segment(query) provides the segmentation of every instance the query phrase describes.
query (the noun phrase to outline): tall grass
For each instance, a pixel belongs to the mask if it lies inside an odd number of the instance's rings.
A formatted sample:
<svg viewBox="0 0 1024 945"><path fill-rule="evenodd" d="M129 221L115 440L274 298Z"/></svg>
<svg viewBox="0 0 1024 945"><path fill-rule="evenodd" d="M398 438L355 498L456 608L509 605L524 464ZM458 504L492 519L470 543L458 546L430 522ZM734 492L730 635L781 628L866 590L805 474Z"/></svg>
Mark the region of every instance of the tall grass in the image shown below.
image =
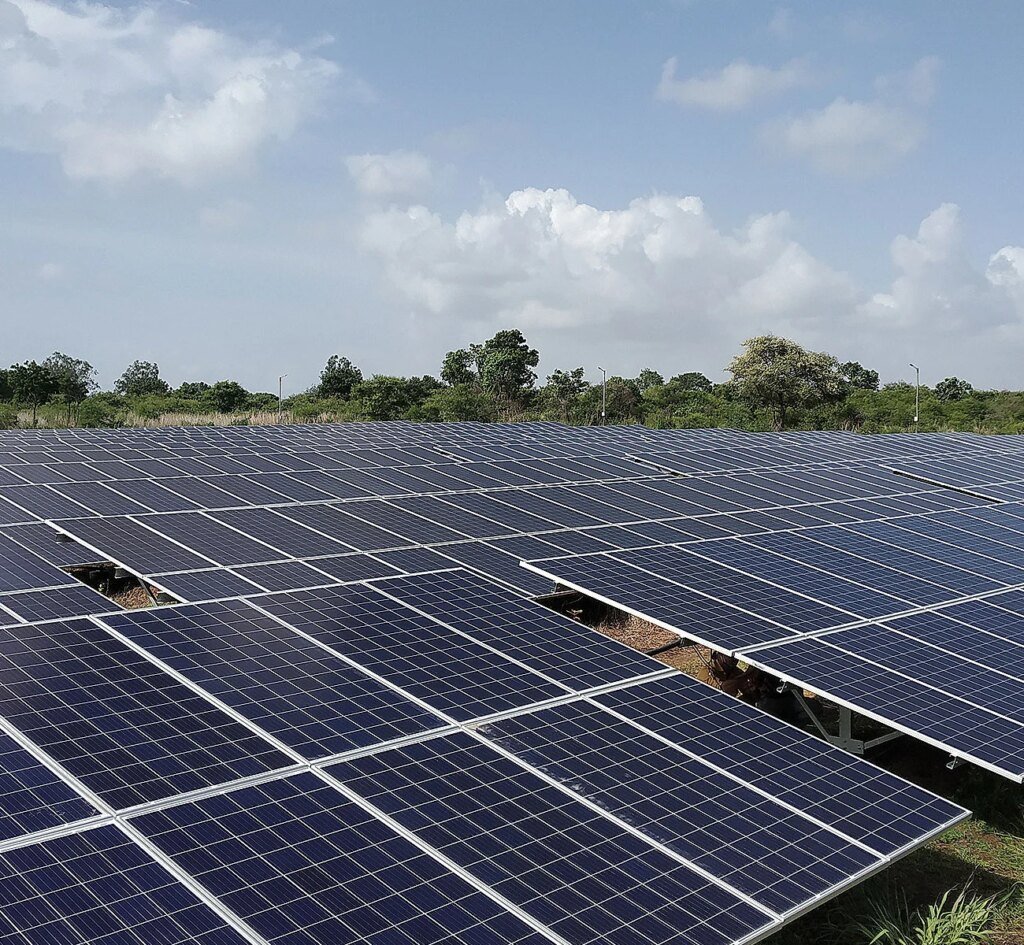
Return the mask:
<svg viewBox="0 0 1024 945"><path fill-rule="evenodd" d="M1016 896L1017 890L985 898L970 894L966 886L953 896L954 890L947 890L938 901L922 909L911 910L904 898L893 903L875 901L869 910L868 918L858 924L858 931L870 945L974 945L985 942L992 934L992 927L1002 910Z"/></svg>

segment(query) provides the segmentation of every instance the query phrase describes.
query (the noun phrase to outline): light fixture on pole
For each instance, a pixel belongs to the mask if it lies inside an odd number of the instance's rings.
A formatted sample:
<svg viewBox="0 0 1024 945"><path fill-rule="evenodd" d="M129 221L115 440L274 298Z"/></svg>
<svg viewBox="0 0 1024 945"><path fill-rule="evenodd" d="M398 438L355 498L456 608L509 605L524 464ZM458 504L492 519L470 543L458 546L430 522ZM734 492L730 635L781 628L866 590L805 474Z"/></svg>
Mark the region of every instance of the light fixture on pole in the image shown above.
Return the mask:
<svg viewBox="0 0 1024 945"><path fill-rule="evenodd" d="M606 421L606 395L607 373L603 367L598 367L598 369L602 374L601 424L604 425Z"/></svg>
<svg viewBox="0 0 1024 945"><path fill-rule="evenodd" d="M915 432L919 432L920 400L920 368L911 362L909 366L915 370L916 374L915 399L915 412L914 416Z"/></svg>
<svg viewBox="0 0 1024 945"><path fill-rule="evenodd" d="M279 386L278 409L278 416L277 421L279 425L282 419L283 403L283 380L289 375L285 374L280 376L279 377Z"/></svg>

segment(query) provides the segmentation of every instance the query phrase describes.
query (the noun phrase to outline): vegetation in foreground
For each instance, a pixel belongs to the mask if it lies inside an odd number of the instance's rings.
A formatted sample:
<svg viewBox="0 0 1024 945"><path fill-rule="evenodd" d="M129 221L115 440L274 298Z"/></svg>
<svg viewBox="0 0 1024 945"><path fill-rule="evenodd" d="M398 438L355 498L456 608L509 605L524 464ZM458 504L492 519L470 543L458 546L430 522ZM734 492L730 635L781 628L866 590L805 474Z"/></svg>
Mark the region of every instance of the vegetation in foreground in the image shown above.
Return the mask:
<svg viewBox="0 0 1024 945"><path fill-rule="evenodd" d="M642 423L655 428L729 427L752 430L817 428L885 432L914 428L916 387L904 381L880 385L878 373L855 362L843 362L828 353L807 351L791 340L770 335L749 339L727 368L732 379L718 384L696 370L665 376L648 367L632 378L609 376L604 392L605 423ZM540 385L535 370L541 358L520 331L510 328L479 344L447 353L437 376L403 377L376 374L368 377L346 357L331 355L313 389L284 399L280 418L288 422L327 422L363 420L478 421L543 419L583 425L602 422L602 386L586 381L584 367L552 371ZM172 390L153 362L137 361L128 366L111 391L98 391L95 370L87 361L57 352L41 362L28 361L0 371L0 427L73 425L103 427L204 423L229 424L270 423L279 420L277 394L249 392L234 380L184 382ZM968 382L952 377L920 390L920 429L1015 433L1024 431L1024 392L974 390Z"/></svg>

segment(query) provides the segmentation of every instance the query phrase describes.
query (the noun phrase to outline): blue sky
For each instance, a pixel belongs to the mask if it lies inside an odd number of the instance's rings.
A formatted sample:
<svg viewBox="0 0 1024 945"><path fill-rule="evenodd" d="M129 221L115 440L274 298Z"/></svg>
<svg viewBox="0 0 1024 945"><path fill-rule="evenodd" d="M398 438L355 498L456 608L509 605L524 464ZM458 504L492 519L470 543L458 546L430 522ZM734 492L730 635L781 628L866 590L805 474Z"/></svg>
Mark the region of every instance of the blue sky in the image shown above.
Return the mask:
<svg viewBox="0 0 1024 945"><path fill-rule="evenodd" d="M0 0L0 312L6 330L0 362L42 357L57 347L92 361L108 385L134 356L157 360L168 380L237 378L253 389L271 389L282 372L294 390L307 387L333 352L349 355L367 372L436 373L444 351L516 325L542 350L542 368L604 365L612 373L704 371L717 379L744 337L773 330L900 378L915 360L929 382L954 373L982 386L1024 387L1024 189L1020 188L1023 6L1014 3L788 4L695 1L650 3L303 2L292 4L206 0L140 4Z"/></svg>

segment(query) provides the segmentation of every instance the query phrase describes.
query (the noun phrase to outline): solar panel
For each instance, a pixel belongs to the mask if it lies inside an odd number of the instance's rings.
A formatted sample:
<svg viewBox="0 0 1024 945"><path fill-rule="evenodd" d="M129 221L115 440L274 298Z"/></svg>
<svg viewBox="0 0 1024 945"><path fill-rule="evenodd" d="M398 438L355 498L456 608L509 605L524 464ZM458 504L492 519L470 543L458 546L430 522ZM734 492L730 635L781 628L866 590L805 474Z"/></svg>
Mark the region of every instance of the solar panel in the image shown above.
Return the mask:
<svg viewBox="0 0 1024 945"><path fill-rule="evenodd" d="M966 816L962 808L832 746L681 673L596 696L595 701L651 732L685 748L707 763L761 790L780 801L885 855L897 855Z"/></svg>
<svg viewBox="0 0 1024 945"><path fill-rule="evenodd" d="M28 590L40 588L55 587L71 583L69 576L27 549L4 535L0 535L0 592Z"/></svg>
<svg viewBox="0 0 1024 945"><path fill-rule="evenodd" d="M464 733L332 765L328 770L344 784L573 945L634 943L639 941L725 944L770 928L774 918L672 856Z"/></svg>
<svg viewBox="0 0 1024 945"><path fill-rule="evenodd" d="M268 941L338 945L360 942L402 945L540 945L546 938L313 774L302 774L133 818L133 825Z"/></svg>
<svg viewBox="0 0 1024 945"><path fill-rule="evenodd" d="M104 558L117 561L141 573L151 574L181 570L209 568L214 562L191 551L128 517L80 519L63 523L61 527L82 542L98 550Z"/></svg>
<svg viewBox="0 0 1024 945"><path fill-rule="evenodd" d="M120 609L119 605L85 585L77 584L69 586L35 591L29 591L0 595L0 605L25 622L40 621L105 613Z"/></svg>
<svg viewBox="0 0 1024 945"><path fill-rule="evenodd" d="M127 945L186 945L241 945L248 941L115 826L103 826L0 853L0 941L14 945L52 945L56 943L115 942Z"/></svg>
<svg viewBox="0 0 1024 945"><path fill-rule="evenodd" d="M873 656L854 655L817 638L808 638L757 650L744 656L747 661L784 679L791 680L898 729L914 733L917 737L1020 781L1024 781L1024 726L1006 718L875 662Z"/></svg>
<svg viewBox="0 0 1024 945"><path fill-rule="evenodd" d="M105 618L105 623L305 757L315 759L418 734L443 725L436 716L240 600L150 611Z"/></svg>
<svg viewBox="0 0 1024 945"><path fill-rule="evenodd" d="M849 884L885 861L881 856L765 796L754 789L588 703L572 703L488 724L480 730L487 738L666 846L723 882L781 916Z"/></svg>
<svg viewBox="0 0 1024 945"><path fill-rule="evenodd" d="M83 619L0 629L0 715L114 808L123 808L265 772L291 763L289 758L89 621Z"/></svg>
<svg viewBox="0 0 1024 945"><path fill-rule="evenodd" d="M358 585L279 594L258 600L260 607L454 720L465 721L563 696L567 690L479 644L380 594Z"/></svg>
<svg viewBox="0 0 1024 945"><path fill-rule="evenodd" d="M663 665L570 619L512 593L493 583L461 570L386 580L375 585L379 591L444 623L500 651L539 672L575 690L580 691L664 670Z"/></svg>
<svg viewBox="0 0 1024 945"><path fill-rule="evenodd" d="M94 816L97 812L89 802L8 735L0 732L0 840L4 841L68 824Z"/></svg>

